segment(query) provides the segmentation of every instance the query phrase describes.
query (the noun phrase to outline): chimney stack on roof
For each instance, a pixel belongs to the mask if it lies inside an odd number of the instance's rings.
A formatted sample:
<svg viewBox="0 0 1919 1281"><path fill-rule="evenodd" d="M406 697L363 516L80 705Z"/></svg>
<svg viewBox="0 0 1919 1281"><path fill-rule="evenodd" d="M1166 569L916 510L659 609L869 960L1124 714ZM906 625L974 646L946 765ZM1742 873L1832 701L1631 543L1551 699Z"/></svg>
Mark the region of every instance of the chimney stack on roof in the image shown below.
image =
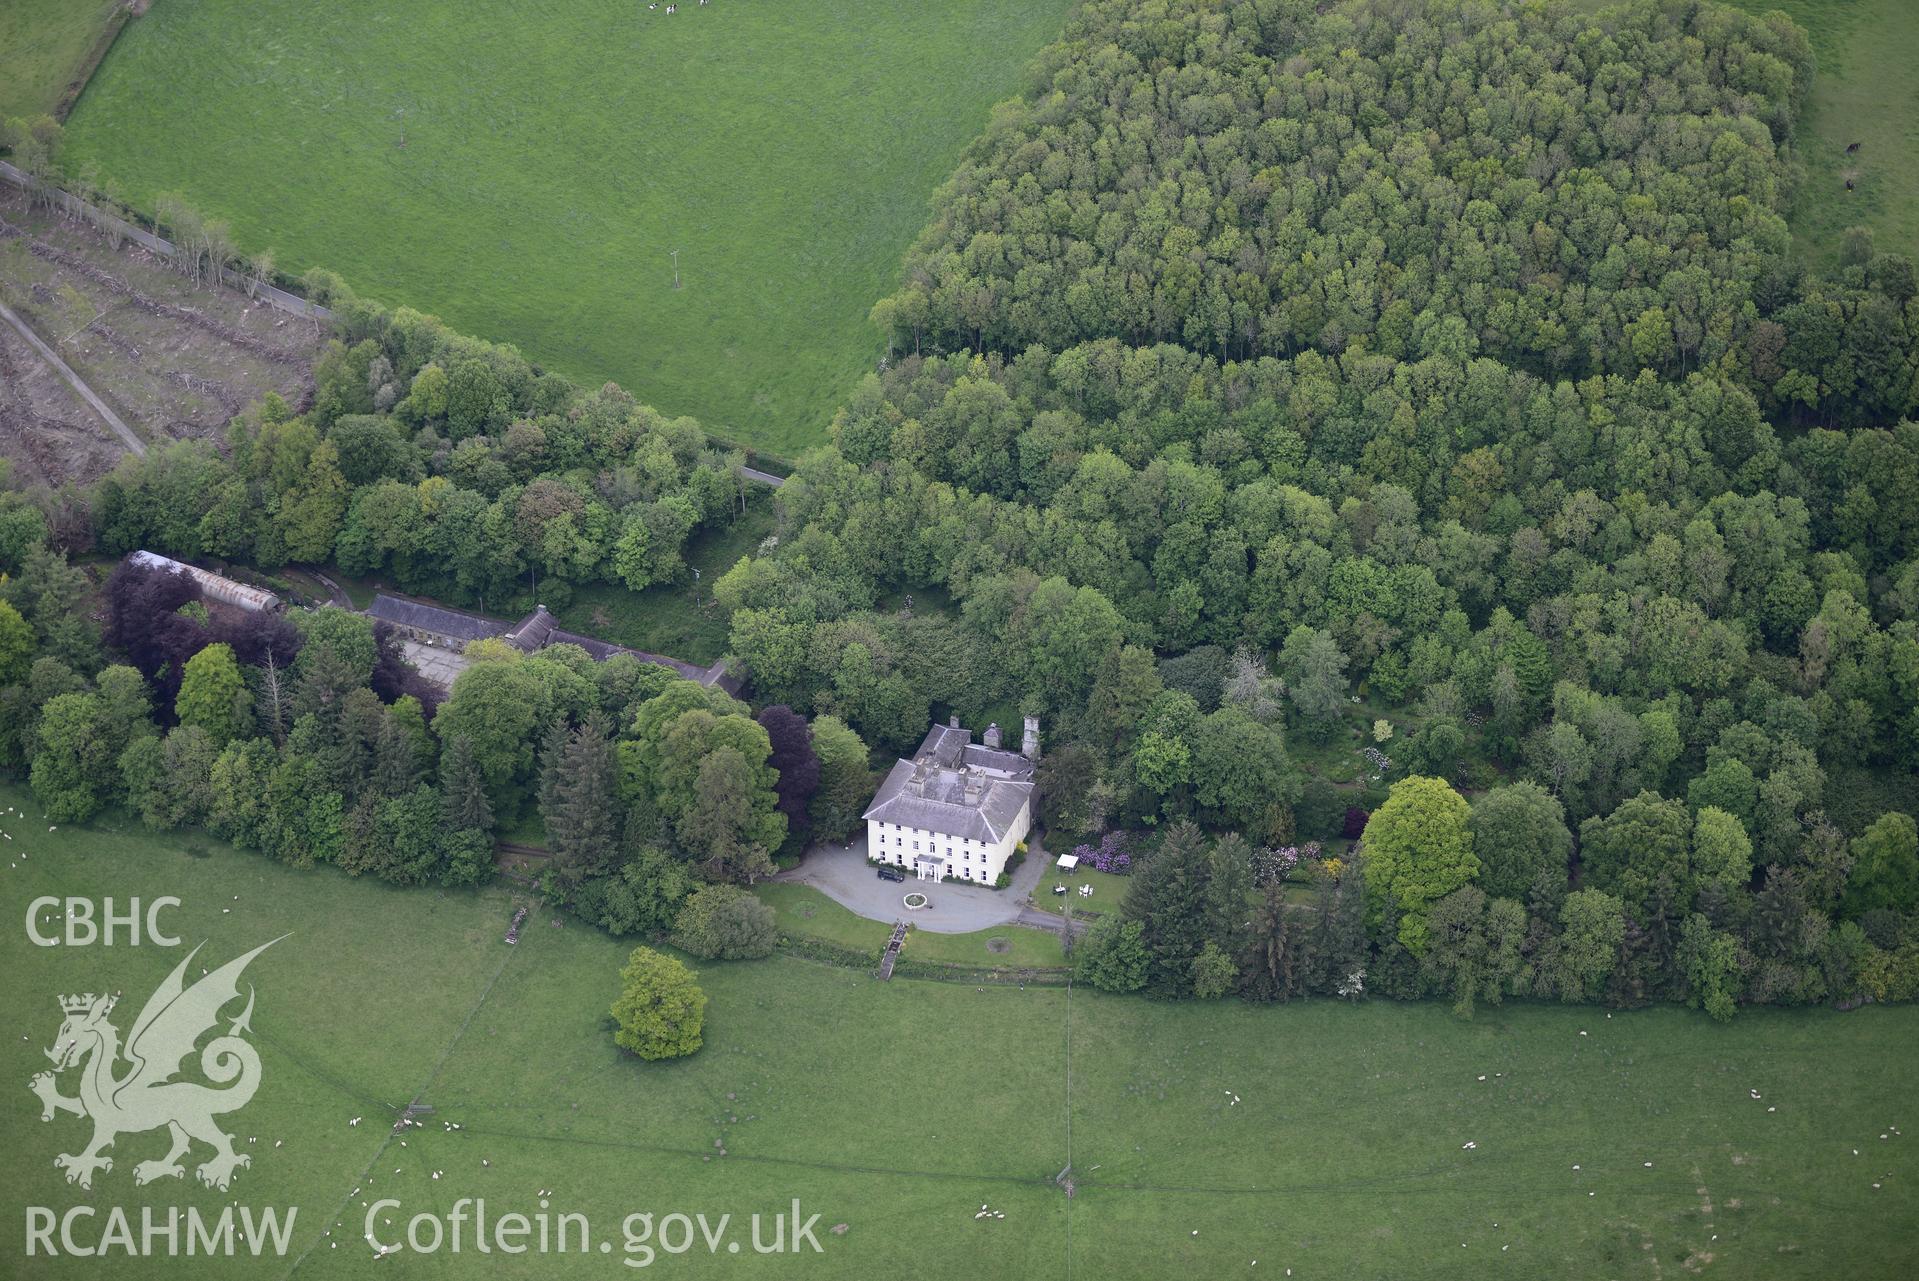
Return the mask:
<svg viewBox="0 0 1919 1281"><path fill-rule="evenodd" d="M982 738L983 745L990 749L997 749L1001 747L1001 732L996 723L990 723L984 732Z"/></svg>
<svg viewBox="0 0 1919 1281"><path fill-rule="evenodd" d="M949 716L949 720L948 724L950 728L956 729L961 727L960 719L956 712Z"/></svg>
<svg viewBox="0 0 1919 1281"><path fill-rule="evenodd" d="M1038 762L1040 745L1039 730L1039 721L1036 716L1024 716L1023 736L1021 754L1030 761Z"/></svg>

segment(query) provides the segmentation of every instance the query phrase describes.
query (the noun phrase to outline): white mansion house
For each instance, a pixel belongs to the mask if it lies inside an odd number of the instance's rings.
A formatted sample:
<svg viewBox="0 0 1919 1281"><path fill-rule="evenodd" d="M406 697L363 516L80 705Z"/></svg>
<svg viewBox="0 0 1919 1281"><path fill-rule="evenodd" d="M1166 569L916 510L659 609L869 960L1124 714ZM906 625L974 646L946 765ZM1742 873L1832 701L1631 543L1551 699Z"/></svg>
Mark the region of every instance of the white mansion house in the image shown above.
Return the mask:
<svg viewBox="0 0 1919 1281"><path fill-rule="evenodd" d="M1039 735L1037 718L1026 717L1021 752L1002 750L998 725L989 725L977 745L955 716L948 725L933 725L911 760L898 760L866 811L869 857L914 871L920 880L956 879L991 885L1002 872L1011 853L1030 828Z"/></svg>

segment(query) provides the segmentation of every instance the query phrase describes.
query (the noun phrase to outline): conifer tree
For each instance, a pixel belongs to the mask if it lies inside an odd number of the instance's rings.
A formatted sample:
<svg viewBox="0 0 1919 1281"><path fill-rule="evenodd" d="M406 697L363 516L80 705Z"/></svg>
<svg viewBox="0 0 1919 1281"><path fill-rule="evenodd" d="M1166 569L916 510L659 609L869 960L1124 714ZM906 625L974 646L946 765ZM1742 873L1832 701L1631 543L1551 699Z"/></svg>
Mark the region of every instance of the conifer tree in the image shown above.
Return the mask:
<svg viewBox="0 0 1919 1281"><path fill-rule="evenodd" d="M1348 857L1337 888L1329 933L1328 967L1329 995L1358 994L1351 991L1356 976L1363 976L1368 964L1369 956L1365 924L1367 897L1366 879L1367 871L1362 858L1356 855Z"/></svg>
<svg viewBox="0 0 1919 1281"><path fill-rule="evenodd" d="M557 792L563 773L564 760L571 740L571 727L564 717L556 717L547 725L538 750L539 770L536 801L543 819L557 809L559 802Z"/></svg>
<svg viewBox="0 0 1919 1281"><path fill-rule="evenodd" d="M1157 852L1134 875L1122 908L1127 918L1141 922L1148 953L1148 986L1159 995L1189 996L1192 988L1192 963L1205 945L1208 920L1208 853L1199 827L1186 820L1169 827Z"/></svg>
<svg viewBox="0 0 1919 1281"><path fill-rule="evenodd" d="M441 764L441 781L444 819L449 832L476 831L490 834L494 827L494 815L470 739L460 734L448 742Z"/></svg>
<svg viewBox="0 0 1919 1281"><path fill-rule="evenodd" d="M596 712L574 731L559 730L549 739L541 790L541 807L551 850L562 874L574 879L606 871L613 865L619 848L620 816L618 811L616 755L604 720Z"/></svg>
<svg viewBox="0 0 1919 1281"><path fill-rule="evenodd" d="M1274 882L1266 888L1264 898L1258 909L1243 967L1245 995L1256 1000L1288 1000L1300 990L1306 952L1300 932L1289 918L1282 883Z"/></svg>
<svg viewBox="0 0 1919 1281"><path fill-rule="evenodd" d="M1206 936L1228 956L1238 959L1248 946L1253 930L1253 885L1251 865L1253 850L1238 833L1228 833L1216 842L1208 860L1206 918Z"/></svg>

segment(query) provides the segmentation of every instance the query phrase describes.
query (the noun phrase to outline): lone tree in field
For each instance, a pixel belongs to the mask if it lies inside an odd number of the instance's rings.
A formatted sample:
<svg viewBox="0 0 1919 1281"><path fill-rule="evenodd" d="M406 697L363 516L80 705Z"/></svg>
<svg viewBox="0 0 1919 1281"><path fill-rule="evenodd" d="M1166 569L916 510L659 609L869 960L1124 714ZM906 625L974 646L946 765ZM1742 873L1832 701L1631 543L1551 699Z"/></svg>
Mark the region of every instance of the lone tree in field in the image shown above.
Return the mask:
<svg viewBox="0 0 1919 1281"><path fill-rule="evenodd" d="M644 946L635 949L621 972L622 990L611 1011L619 1026L615 1036L616 1044L646 1060L658 1060L689 1055L700 1049L706 997L697 984L697 975L676 959Z"/></svg>

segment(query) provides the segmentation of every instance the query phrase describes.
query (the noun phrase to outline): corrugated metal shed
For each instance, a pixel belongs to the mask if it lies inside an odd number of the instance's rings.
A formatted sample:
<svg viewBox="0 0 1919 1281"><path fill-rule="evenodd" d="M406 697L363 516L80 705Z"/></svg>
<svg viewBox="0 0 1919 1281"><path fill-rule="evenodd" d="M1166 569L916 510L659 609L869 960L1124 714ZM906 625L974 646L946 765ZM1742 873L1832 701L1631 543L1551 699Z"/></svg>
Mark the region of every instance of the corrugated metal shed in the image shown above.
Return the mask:
<svg viewBox="0 0 1919 1281"><path fill-rule="evenodd" d="M179 561L142 549L127 556L130 563L167 572L183 572L195 583L205 599L255 612L276 612L284 608L284 603L273 593L262 588L250 586Z"/></svg>

